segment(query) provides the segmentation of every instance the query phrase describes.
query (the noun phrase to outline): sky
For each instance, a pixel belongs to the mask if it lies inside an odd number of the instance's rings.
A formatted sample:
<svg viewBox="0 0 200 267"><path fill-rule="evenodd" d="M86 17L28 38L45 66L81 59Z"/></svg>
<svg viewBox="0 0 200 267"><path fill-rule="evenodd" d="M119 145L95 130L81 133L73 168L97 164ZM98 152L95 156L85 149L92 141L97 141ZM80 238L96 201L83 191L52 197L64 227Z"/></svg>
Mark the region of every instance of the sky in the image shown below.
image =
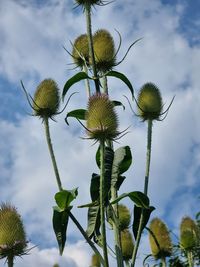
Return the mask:
<svg viewBox="0 0 200 267"><path fill-rule="evenodd" d="M59 256L51 221L54 202L54 194L58 191L46 143L43 124L38 118L30 116L31 110L21 89L20 80L22 80L29 93L33 95L38 84L46 78L53 78L57 83L61 92L66 81L78 71L73 69L72 60L63 48L64 45L71 52L71 44L77 36L86 32L85 18L81 8L74 9L74 0L0 0L0 169L0 202L10 202L16 206L24 221L30 248L34 246L29 255L15 261L15 267L36 266L49 267L58 262L61 267L89 267L92 252L73 223L69 221L67 246L62 257ZM200 20L198 14L200 2L196 0L116 0L108 5L94 8L92 14L93 31L103 28L109 30L113 37L117 46L119 39L115 29L121 33L122 45L118 55L118 61L122 58L130 44L137 39L143 37L131 50L121 65L115 69L124 73L132 83L136 94L144 83L153 82L160 88L166 108L175 95L175 99L166 119L153 125L152 156L150 175L149 196L152 205L156 208L151 217L159 217L164 220L172 231L177 235L181 218L186 215L194 217L199 210L200 166L200 125L199 121L200 105L200 77L199 73L200 51ZM83 82L71 88L71 93L77 91L64 112L56 118L57 122L50 122L50 128L57 161L64 187L69 190L78 187L79 194L74 203L73 213L86 229L87 211L76 207L89 202L89 186L91 174L98 171L95 162L94 157L97 146L92 146L92 142L79 138L85 136L85 130L72 118L68 127L64 120L66 113L74 109L87 107L87 97ZM126 107L125 111L117 107L121 131L130 126L128 134L123 137L115 147L130 145L133 157L133 164L126 174L127 177L119 193L143 190L146 149L146 124L140 121L131 111L123 94L131 99L130 93L124 84L110 77L108 81L110 98L121 101ZM151 252L146 233L142 239L137 261L137 267L141 266L142 259ZM124 203L132 210L132 204L127 199ZM0 266L4 266L4 261L0 261ZM134 103L132 103L133 109L137 111ZM109 230L110 241L113 237ZM112 267L116 266L112 260Z"/></svg>

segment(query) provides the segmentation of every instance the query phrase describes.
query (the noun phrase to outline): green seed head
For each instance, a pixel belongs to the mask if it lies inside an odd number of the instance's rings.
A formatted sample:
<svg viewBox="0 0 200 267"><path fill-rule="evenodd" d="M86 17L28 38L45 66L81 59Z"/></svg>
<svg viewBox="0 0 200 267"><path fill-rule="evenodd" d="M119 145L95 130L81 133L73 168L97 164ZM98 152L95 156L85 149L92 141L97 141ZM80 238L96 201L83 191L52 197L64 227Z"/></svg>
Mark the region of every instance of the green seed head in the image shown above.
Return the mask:
<svg viewBox="0 0 200 267"><path fill-rule="evenodd" d="M84 64L89 62L89 52L88 39L87 34L82 34L84 35L80 35L75 41L73 47L72 55L74 60L74 62L78 67L82 67Z"/></svg>
<svg viewBox="0 0 200 267"><path fill-rule="evenodd" d="M0 209L0 257L6 257L10 255L13 257L22 255L25 251L25 249L27 245L26 239L26 235L24 230L23 223L20 216L15 208L7 204L2 204L1 208Z"/></svg>
<svg viewBox="0 0 200 267"><path fill-rule="evenodd" d="M151 222L149 227L152 233L149 233L149 239L152 253L155 258L158 259L164 258L170 256L172 252L172 244L169 232L167 227L164 222L163 222L158 218L154 218Z"/></svg>
<svg viewBox="0 0 200 267"><path fill-rule="evenodd" d="M123 259L126 261L130 260L132 257L132 255L134 247L133 239L131 234L129 230L123 230L125 231L121 231L121 241L122 251Z"/></svg>
<svg viewBox="0 0 200 267"><path fill-rule="evenodd" d="M53 116L58 112L60 100L59 94L59 90L57 85L56 82L51 79L44 79L39 85L36 90L34 97L33 107L35 112L35 115L38 116L43 117L41 118L47 117L49 118Z"/></svg>
<svg viewBox="0 0 200 267"><path fill-rule="evenodd" d="M128 228L130 224L131 217L129 209L124 205L120 204L118 207L119 220L119 224L120 230L123 230Z"/></svg>
<svg viewBox="0 0 200 267"><path fill-rule="evenodd" d="M139 93L138 98L138 106L139 116L144 120L149 120L147 119L154 120L158 120L162 112L163 105L162 100L162 98L159 89L152 83L147 83L145 84L144 84Z"/></svg>
<svg viewBox="0 0 200 267"><path fill-rule="evenodd" d="M100 267L101 265L100 261L99 256L98 256L95 254L92 255L91 263L91 267Z"/></svg>
<svg viewBox="0 0 200 267"><path fill-rule="evenodd" d="M93 37L94 52L95 56L95 60L97 68L97 70L101 72L105 72L110 70L115 66L116 60L115 54L116 54L114 41L112 37L108 31L103 29L101 29L96 32Z"/></svg>
<svg viewBox="0 0 200 267"><path fill-rule="evenodd" d="M184 217L181 222L180 229L180 245L182 249L189 250L193 249L198 243L199 241L200 236L199 229L197 225L194 220L193 220L189 217Z"/></svg>
<svg viewBox="0 0 200 267"><path fill-rule="evenodd" d="M54 264L53 267L59 267L59 265L58 264Z"/></svg>
<svg viewBox="0 0 200 267"><path fill-rule="evenodd" d="M117 127L118 129L118 120L117 115L115 112L113 104L109 99L107 95L103 94L96 94L89 98L88 107L87 111L86 116L87 125L86 126L88 130L87 131L88 136L92 139L101 140L107 140L105 139L111 140L115 138L118 134Z"/></svg>

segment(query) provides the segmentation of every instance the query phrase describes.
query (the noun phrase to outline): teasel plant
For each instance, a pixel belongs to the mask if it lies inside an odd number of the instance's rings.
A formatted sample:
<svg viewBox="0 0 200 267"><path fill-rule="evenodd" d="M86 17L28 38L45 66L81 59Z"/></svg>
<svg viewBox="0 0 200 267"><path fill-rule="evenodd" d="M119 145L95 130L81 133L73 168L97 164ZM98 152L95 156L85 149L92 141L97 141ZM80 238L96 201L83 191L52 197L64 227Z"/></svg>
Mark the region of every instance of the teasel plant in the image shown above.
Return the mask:
<svg viewBox="0 0 200 267"><path fill-rule="evenodd" d="M42 123L44 123L45 133L47 143L53 167L59 192L55 194L55 199L57 206L53 207L53 226L59 247L60 254L62 255L64 248L66 240L66 233L68 224L69 216L88 243L91 247L94 252L98 255L103 265L104 265L104 260L100 253L94 244L89 238L87 234L74 216L71 211L72 208L71 203L77 196L78 192L77 188L71 190L67 190L63 189L61 180L53 147L50 133L49 120L55 120L55 116L62 113L67 106L68 102L66 104L63 109L59 112L60 102L60 96L59 89L57 84L54 80L50 79L44 79L38 86L33 97L28 93L22 81L21 84L29 104L33 111L32 115L42 119Z"/></svg>

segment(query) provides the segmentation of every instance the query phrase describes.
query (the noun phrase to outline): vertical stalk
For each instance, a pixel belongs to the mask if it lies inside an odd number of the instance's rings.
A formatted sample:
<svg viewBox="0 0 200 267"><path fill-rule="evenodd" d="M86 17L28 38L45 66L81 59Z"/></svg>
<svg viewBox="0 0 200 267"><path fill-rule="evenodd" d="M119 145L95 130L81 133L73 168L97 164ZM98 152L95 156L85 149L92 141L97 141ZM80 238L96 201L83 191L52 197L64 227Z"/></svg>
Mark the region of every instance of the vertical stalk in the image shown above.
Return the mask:
<svg viewBox="0 0 200 267"><path fill-rule="evenodd" d="M89 47L89 55L91 59L92 68L93 72L95 85L96 89L96 93L100 93L99 79L98 78L96 66L94 52L93 41L92 32L91 15L91 5L89 3L85 3L85 11L86 19L87 31Z"/></svg>
<svg viewBox="0 0 200 267"><path fill-rule="evenodd" d="M130 267L130 265L129 261L125 261L126 267Z"/></svg>
<svg viewBox="0 0 200 267"><path fill-rule="evenodd" d="M149 178L150 168L151 152L152 134L152 120L149 119L148 121L147 140L147 145L146 164L145 180L144 185L144 194L147 195L148 193L148 188ZM142 209L139 225L138 230L137 236L133 252L132 259L131 267L134 267L135 265L135 264L137 253L139 246L143 229L144 213L144 209Z"/></svg>
<svg viewBox="0 0 200 267"><path fill-rule="evenodd" d="M102 140L100 142L100 164L101 162L100 171L100 210L101 228L102 240L103 252L105 263L105 267L109 267L108 256L107 247L106 234L105 215L104 205L105 201L105 197L104 193L105 189L105 167L105 142L106 141Z"/></svg>
<svg viewBox="0 0 200 267"><path fill-rule="evenodd" d="M103 77L101 79L102 83L103 93L107 94L108 96L108 89L107 78L104 74Z"/></svg>
<svg viewBox="0 0 200 267"><path fill-rule="evenodd" d="M49 128L49 124L48 117L45 117L44 120L45 130L47 142L51 158L55 174L57 183L59 190L60 191L62 191L63 190L61 180L59 174L57 165L53 149L53 146L51 140Z"/></svg>
<svg viewBox="0 0 200 267"><path fill-rule="evenodd" d="M192 251L188 251L187 254L188 262L188 266L190 267L194 267L193 255Z"/></svg>
<svg viewBox="0 0 200 267"><path fill-rule="evenodd" d="M161 259L162 267L167 267L166 262L166 258L164 257Z"/></svg>
<svg viewBox="0 0 200 267"><path fill-rule="evenodd" d="M89 81L87 78L85 81L85 85L88 98L89 98L91 94ZM86 66L84 64L83 66L83 70L87 75L88 73L88 71Z"/></svg>
<svg viewBox="0 0 200 267"><path fill-rule="evenodd" d="M47 142L51 158L55 174L59 191L61 191L63 190L59 173L56 160L55 157L51 140L49 126L49 122L47 117L45 118L44 119L45 128L46 138ZM89 238L87 234L79 223L76 219L71 212L69 212L69 216L77 227L92 249L94 252L94 253L98 255L103 266L107 267L105 264L104 260L99 252L93 243ZM8 257L8 264L10 263L11 264L13 259L9 259ZM8 265L8 267L13 267L13 265L12 265Z"/></svg>
<svg viewBox="0 0 200 267"><path fill-rule="evenodd" d="M14 260L13 262L14 259L12 255L10 255L7 257L8 267L13 267L14 265Z"/></svg>

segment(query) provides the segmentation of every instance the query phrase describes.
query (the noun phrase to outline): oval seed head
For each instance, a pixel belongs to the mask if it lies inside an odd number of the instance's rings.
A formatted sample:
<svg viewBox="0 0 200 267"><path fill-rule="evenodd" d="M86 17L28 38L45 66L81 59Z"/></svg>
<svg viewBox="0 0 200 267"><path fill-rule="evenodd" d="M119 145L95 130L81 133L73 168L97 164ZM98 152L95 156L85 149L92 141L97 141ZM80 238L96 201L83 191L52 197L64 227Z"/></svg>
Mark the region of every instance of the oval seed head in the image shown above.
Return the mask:
<svg viewBox="0 0 200 267"><path fill-rule="evenodd" d="M87 34L83 34L78 37L77 38L74 42L72 54L74 61L75 64L79 67L83 67L84 64L89 62L89 52L88 39Z"/></svg>
<svg viewBox="0 0 200 267"><path fill-rule="evenodd" d="M124 260L127 261L131 259L132 257L132 255L134 247L133 238L129 230L126 229L126 230L121 231L121 239L122 255Z"/></svg>
<svg viewBox="0 0 200 267"><path fill-rule="evenodd" d="M98 255L94 254L92 256L91 263L91 267L100 267L101 265L100 260Z"/></svg>
<svg viewBox="0 0 200 267"><path fill-rule="evenodd" d="M27 244L26 239L26 235L24 230L23 223L20 216L17 212L16 208L11 206L7 204L2 204L0 210L0 256L1 258L11 256L14 258L16 256L24 255Z"/></svg>
<svg viewBox="0 0 200 267"><path fill-rule="evenodd" d="M101 0L75 0L78 5L83 5L84 7L85 4L93 6L91 5L93 5L102 3L101 2Z"/></svg>
<svg viewBox="0 0 200 267"><path fill-rule="evenodd" d="M58 112L60 100L59 94L59 90L57 85L56 82L51 79L46 79L42 81L37 88L35 93L34 98L33 106L35 113L36 116L44 117L48 117L49 118L53 116Z"/></svg>
<svg viewBox="0 0 200 267"><path fill-rule="evenodd" d="M144 84L139 93L138 98L138 108L139 116L144 120L149 120L147 119L154 120L158 120L162 112L162 110L163 106L162 99L159 89L152 83L147 83L145 84Z"/></svg>
<svg viewBox="0 0 200 267"><path fill-rule="evenodd" d="M120 230L123 230L128 228L130 224L131 217L129 209L124 205L120 204L119 204L118 208L119 220L119 224Z"/></svg>
<svg viewBox="0 0 200 267"><path fill-rule="evenodd" d="M114 41L111 35L107 30L101 29L96 32L93 37L93 43L94 49L95 59L97 70L101 72L105 72L110 70L115 66L116 60L115 54L116 54Z"/></svg>
<svg viewBox="0 0 200 267"><path fill-rule="evenodd" d="M87 131L88 136L92 139L101 140L111 140L115 138L118 134L117 127L118 129L118 120L116 112L115 112L113 103L109 100L108 96L104 94L97 94L95 95L94 95L89 98L88 107L86 115L86 126L88 130Z"/></svg>
<svg viewBox="0 0 200 267"><path fill-rule="evenodd" d="M180 229L180 245L182 249L189 250L193 249L198 243L199 241L200 236L199 229L197 225L194 220L193 220L189 217L184 217L181 222Z"/></svg>
<svg viewBox="0 0 200 267"><path fill-rule="evenodd" d="M167 257L171 255L172 251L172 244L169 232L167 227L164 222L163 222L158 218L154 218L151 222L149 227L151 231L149 234L150 248L151 246L152 255L156 258L154 259L159 259Z"/></svg>

